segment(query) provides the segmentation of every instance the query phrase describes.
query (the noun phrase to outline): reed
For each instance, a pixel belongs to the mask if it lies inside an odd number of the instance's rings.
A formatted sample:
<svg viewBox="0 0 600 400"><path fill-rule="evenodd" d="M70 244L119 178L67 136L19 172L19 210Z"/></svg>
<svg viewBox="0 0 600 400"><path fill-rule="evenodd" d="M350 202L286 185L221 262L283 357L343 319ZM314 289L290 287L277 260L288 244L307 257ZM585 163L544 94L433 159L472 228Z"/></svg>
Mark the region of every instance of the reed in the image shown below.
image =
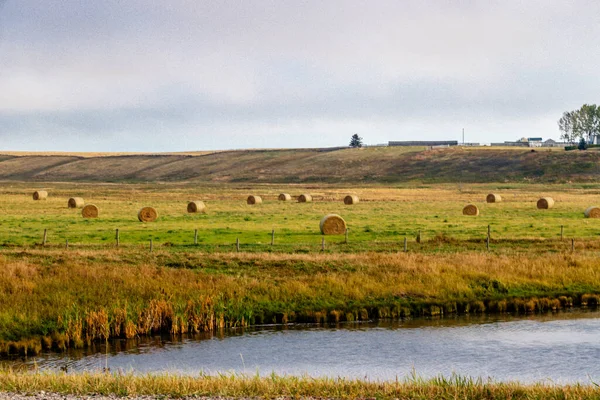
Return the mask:
<svg viewBox="0 0 600 400"><path fill-rule="evenodd" d="M158 248L153 254L140 250L64 250L56 248L23 251L19 249L0 251L0 354L35 354L44 349L64 350L69 347L83 347L94 341L114 337L128 338L162 332L176 334L205 331L267 323L300 322L324 323L426 315L511 312L518 313L550 312L575 306L597 307L600 297L600 266L595 252L576 254L561 253L541 255L473 253L426 254L404 253L320 254L232 253L172 252Z"/></svg>

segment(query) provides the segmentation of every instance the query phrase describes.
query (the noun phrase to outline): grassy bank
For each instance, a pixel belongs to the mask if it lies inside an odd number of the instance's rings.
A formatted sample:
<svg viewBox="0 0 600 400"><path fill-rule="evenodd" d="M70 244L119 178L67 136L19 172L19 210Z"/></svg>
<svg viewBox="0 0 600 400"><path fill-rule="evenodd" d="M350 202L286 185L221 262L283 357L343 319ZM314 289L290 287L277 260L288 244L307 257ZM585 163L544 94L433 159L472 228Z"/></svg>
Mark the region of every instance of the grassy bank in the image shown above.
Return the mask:
<svg viewBox="0 0 600 400"><path fill-rule="evenodd" d="M600 299L600 265L597 261L597 252L538 254L469 252L438 254L390 253L333 254L205 253L158 250L153 253L128 250L3 250L0 255L0 354L35 354L44 348L60 350L114 337L130 337L158 332L182 333L207 331L230 327L267 323L312 322L318 323L459 313L522 313L545 312L575 306L597 307Z"/></svg>
<svg viewBox="0 0 600 400"><path fill-rule="evenodd" d="M199 396L259 398L348 398L409 399L529 399L596 399L600 397L600 389L593 383L586 385L573 385L497 383L458 377L423 380L418 378L397 382L373 382L338 378L338 379L272 376L267 378L227 375L215 376L187 377L164 375L153 375L141 376L110 374L84 374L72 375L60 374L18 373L3 370L0 374L0 391L26 393L33 393L41 391L65 394L87 395L94 394L115 394L119 396L141 395L178 397L191 396Z"/></svg>

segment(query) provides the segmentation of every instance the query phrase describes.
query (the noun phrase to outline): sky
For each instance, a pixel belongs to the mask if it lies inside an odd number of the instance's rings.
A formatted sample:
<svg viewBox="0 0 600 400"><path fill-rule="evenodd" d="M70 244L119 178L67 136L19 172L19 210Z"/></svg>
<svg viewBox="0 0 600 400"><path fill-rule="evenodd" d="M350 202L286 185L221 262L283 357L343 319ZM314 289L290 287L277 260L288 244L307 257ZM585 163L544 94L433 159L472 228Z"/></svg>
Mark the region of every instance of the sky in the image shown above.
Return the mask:
<svg viewBox="0 0 600 400"><path fill-rule="evenodd" d="M593 0L524 0L480 1L376 0L274 0L164 1L0 0L0 150L49 151L181 151L256 148L328 147L348 145L351 135L357 132L368 145L395 140L460 140L464 128L466 142L488 143L535 137L559 139L557 121L563 112L578 108L585 103L600 103L600 2Z"/></svg>

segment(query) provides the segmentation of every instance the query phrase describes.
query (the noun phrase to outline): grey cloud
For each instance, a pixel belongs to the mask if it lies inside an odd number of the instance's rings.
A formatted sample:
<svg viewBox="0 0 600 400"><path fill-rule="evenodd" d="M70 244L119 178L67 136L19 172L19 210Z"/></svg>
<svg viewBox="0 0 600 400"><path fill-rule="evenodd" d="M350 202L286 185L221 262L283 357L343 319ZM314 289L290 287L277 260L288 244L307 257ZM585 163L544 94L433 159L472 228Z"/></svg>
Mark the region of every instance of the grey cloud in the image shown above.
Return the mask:
<svg viewBox="0 0 600 400"><path fill-rule="evenodd" d="M170 150L181 144L164 138L174 134L186 137L185 144L200 148L208 142L213 148L254 147L269 135L279 146L307 146L337 143L354 126L372 129L379 142L391 132L416 129L446 132L450 126L464 120L492 133L473 139L484 142L513 139L495 127L511 122L516 136L533 128L556 134L554 116L585 102L595 102L600 89L596 71L600 56L594 45L599 33L600 4L592 1L540 1L520 2L350 1L312 2L283 1L165 2L120 1L88 2L40 2L12 0L0 8L0 116L0 136L3 146L24 146L24 134L36 139L36 147L81 146L75 150L94 150L99 137L115 143L102 144L118 150L140 150L140 134L148 135L158 150ZM291 139L282 134L300 131L306 134Z"/></svg>

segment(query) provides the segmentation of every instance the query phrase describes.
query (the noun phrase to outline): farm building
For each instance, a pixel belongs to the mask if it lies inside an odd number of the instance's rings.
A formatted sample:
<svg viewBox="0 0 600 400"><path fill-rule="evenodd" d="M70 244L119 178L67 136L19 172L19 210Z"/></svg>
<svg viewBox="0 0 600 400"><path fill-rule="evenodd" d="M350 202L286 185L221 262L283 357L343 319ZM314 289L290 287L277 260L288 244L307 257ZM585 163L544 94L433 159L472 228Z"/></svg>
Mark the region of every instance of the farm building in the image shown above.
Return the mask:
<svg viewBox="0 0 600 400"><path fill-rule="evenodd" d="M388 145L391 146L457 146L459 141L452 141L389 141Z"/></svg>

